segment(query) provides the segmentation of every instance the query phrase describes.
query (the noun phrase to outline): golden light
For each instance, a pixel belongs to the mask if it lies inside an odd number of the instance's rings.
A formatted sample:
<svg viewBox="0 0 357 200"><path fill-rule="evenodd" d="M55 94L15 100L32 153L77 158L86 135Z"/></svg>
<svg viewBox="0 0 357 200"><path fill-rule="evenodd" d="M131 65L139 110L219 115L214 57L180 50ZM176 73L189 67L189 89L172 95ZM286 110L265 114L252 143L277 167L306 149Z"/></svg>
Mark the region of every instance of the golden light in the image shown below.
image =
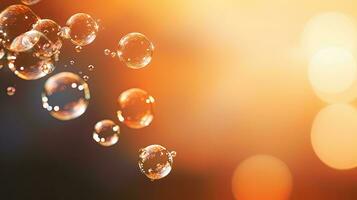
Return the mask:
<svg viewBox="0 0 357 200"><path fill-rule="evenodd" d="M245 160L237 167L234 173L232 181L232 188L235 199L242 200L284 200L289 199L290 194L292 189L292 176L289 169L285 163L278 159L272 156L266 155L256 155Z"/></svg>
<svg viewBox="0 0 357 200"><path fill-rule="evenodd" d="M351 18L342 13L336 12L327 12L318 15L312 18L305 26L304 31L302 37L302 45L305 52L309 57L311 56L321 49L332 47L339 47L344 48L354 53L356 49L357 39L357 33L355 21Z"/></svg>
<svg viewBox="0 0 357 200"><path fill-rule="evenodd" d="M356 144L357 138L357 110L353 107L347 104L334 104L326 107L318 113L313 123L311 134L311 141L313 149L321 161L332 168L343 170L353 168L357 166L357 148Z"/></svg>
<svg viewBox="0 0 357 200"><path fill-rule="evenodd" d="M352 54L347 50L341 48L331 47L319 51L311 58L309 66L309 79L313 88L316 92L320 92L330 94L337 94L342 93L351 88L356 80L356 76L357 72L356 62Z"/></svg>

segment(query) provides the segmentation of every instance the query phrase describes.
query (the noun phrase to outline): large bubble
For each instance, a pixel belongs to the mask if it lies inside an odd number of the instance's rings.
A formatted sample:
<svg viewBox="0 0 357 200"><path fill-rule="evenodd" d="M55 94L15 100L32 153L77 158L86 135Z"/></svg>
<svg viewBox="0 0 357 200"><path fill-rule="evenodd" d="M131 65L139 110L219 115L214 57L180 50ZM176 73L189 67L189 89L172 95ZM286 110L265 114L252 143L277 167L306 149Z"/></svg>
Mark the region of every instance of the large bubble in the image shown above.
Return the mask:
<svg viewBox="0 0 357 200"><path fill-rule="evenodd" d="M33 29L45 35L48 40L46 46L47 44L48 48L46 48L46 52L41 56L46 57L50 57L58 53L62 46L62 41L60 36L59 35L61 28L57 23L52 20L48 19L40 19L42 20L38 20L36 24L34 24Z"/></svg>
<svg viewBox="0 0 357 200"><path fill-rule="evenodd" d="M94 140L99 144L103 146L108 147L113 145L117 143L119 139L120 129L120 127L112 121L110 120L102 120L98 122L97 122L94 128L93 137Z"/></svg>
<svg viewBox="0 0 357 200"><path fill-rule="evenodd" d="M67 25L69 29L69 33L72 43L76 45L77 46L83 46L87 45L91 43L95 40L97 33L99 29L97 22L89 15L84 13L77 13L69 18L66 24Z"/></svg>
<svg viewBox="0 0 357 200"><path fill-rule="evenodd" d="M165 177L170 173L172 169L173 159L176 155L175 151L170 152L164 147L160 145L151 145L144 148L139 151L139 160L138 164L141 171L144 174L151 180L156 180L161 179Z"/></svg>
<svg viewBox="0 0 357 200"><path fill-rule="evenodd" d="M123 92L118 99L119 110L117 112L117 116L120 122L125 123L129 128L139 129L150 125L152 121L154 116L153 114L154 98L145 91L141 89L137 88L133 88Z"/></svg>
<svg viewBox="0 0 357 200"><path fill-rule="evenodd" d="M46 36L39 32L34 30L25 33L21 35L14 39L10 47L10 49L13 51L8 53L8 65L11 70L19 77L26 80L33 80L41 78L52 72L55 68L53 59L51 57L47 57L47 55L50 55L51 48L52 47L48 46L49 42Z"/></svg>
<svg viewBox="0 0 357 200"><path fill-rule="evenodd" d="M47 80L44 86L44 90L42 94L42 99L43 107L48 110L53 117L60 120L69 120L77 118L83 114L86 110L89 103L90 98L90 94L88 85L82 78L75 74L70 72L62 72L51 77Z"/></svg>
<svg viewBox="0 0 357 200"><path fill-rule="evenodd" d="M39 18L35 15L31 9L26 6L22 5L13 5L11 6L10 6L0 13L0 37L3 41L3 46L9 50L10 50L10 46L13 40L20 35L32 29L33 24L37 22Z"/></svg>
<svg viewBox="0 0 357 200"><path fill-rule="evenodd" d="M140 33L131 33L126 35L120 40L117 52L120 59L130 68L137 69L142 68L146 66L151 62L154 49L154 46L148 38L144 35Z"/></svg>

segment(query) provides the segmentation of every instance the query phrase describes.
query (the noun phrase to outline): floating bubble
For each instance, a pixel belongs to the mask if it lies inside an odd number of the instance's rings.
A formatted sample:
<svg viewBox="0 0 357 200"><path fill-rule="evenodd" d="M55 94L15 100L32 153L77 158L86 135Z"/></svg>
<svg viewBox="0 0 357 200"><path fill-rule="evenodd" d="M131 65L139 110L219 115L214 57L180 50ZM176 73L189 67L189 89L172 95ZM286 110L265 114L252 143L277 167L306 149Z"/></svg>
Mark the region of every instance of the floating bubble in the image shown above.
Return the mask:
<svg viewBox="0 0 357 200"><path fill-rule="evenodd" d="M151 145L144 148L139 151L139 159L138 164L140 169L142 173L148 177L152 181L164 178L165 177L171 172L173 163L173 157L177 156L176 155L176 152L170 152L160 145Z"/></svg>
<svg viewBox="0 0 357 200"><path fill-rule="evenodd" d="M78 46L84 46L89 44L93 42L95 39L99 28L97 23L90 15L83 13L77 13L69 18L66 24L69 28L70 29L69 33L72 43Z"/></svg>
<svg viewBox="0 0 357 200"><path fill-rule="evenodd" d="M146 66L151 62L154 49L154 45L149 40L146 36L140 33L130 33L122 38L119 43L118 51L117 52L120 59L130 68L137 69L142 68Z"/></svg>
<svg viewBox="0 0 357 200"><path fill-rule="evenodd" d="M0 13L0 38L2 39L4 47L9 50L11 51L10 46L13 40L20 35L26 32L31 30L33 25L37 22L39 18L35 15L31 9L26 6L22 5L14 5L10 6Z"/></svg>
<svg viewBox="0 0 357 200"><path fill-rule="evenodd" d="M74 65L75 63L74 59L73 61L72 59L70 62L70 65Z"/></svg>
<svg viewBox="0 0 357 200"><path fill-rule="evenodd" d="M16 88L14 87L10 87L12 86L6 88L8 89L5 91L7 91L7 95L9 96L13 96L15 94L16 90Z"/></svg>
<svg viewBox="0 0 357 200"><path fill-rule="evenodd" d="M74 119L82 115L86 110L89 103L90 97L89 87L85 81L77 75L73 73L67 72L62 72L51 77L47 80L44 86L44 90L42 94L42 99L43 107L48 110L53 117L60 120L69 120Z"/></svg>
<svg viewBox="0 0 357 200"><path fill-rule="evenodd" d="M33 5L38 3L42 0L21 0L22 3L26 5Z"/></svg>
<svg viewBox="0 0 357 200"><path fill-rule="evenodd" d="M292 176L290 171L288 167L285 163L278 159L272 156L268 155L257 155L249 158L243 161L236 169L233 176L232 181L232 189L235 199L240 200L288 200L290 196L292 189Z"/></svg>
<svg viewBox="0 0 357 200"><path fill-rule="evenodd" d="M97 122L94 128L93 137L94 140L99 144L106 147L111 146L117 143L119 139L120 129L120 127L110 120L103 120L98 122Z"/></svg>
<svg viewBox="0 0 357 200"><path fill-rule="evenodd" d="M75 49L76 52L79 53L81 52L83 48L81 47L83 46L76 46Z"/></svg>
<svg viewBox="0 0 357 200"><path fill-rule="evenodd" d="M96 68L92 65L89 65L88 68L89 71L92 71Z"/></svg>
<svg viewBox="0 0 357 200"><path fill-rule="evenodd" d="M117 53L115 52L113 52L110 54L112 58L115 58L117 55Z"/></svg>
<svg viewBox="0 0 357 200"><path fill-rule="evenodd" d="M84 75L83 77L84 81L88 81L89 80L89 76L88 75Z"/></svg>
<svg viewBox="0 0 357 200"><path fill-rule="evenodd" d="M13 52L23 52L31 50L34 56L35 56L39 58L46 59L51 57L58 53L59 53L59 49L42 33L38 31L34 30L31 30L15 38L10 46L10 50Z"/></svg>
<svg viewBox="0 0 357 200"><path fill-rule="evenodd" d="M71 38L70 33L70 28L68 27L63 27L59 30L61 31L57 34L64 39L69 39Z"/></svg>
<svg viewBox="0 0 357 200"><path fill-rule="evenodd" d="M106 49L105 48L104 53L106 56L110 55L111 51L109 49Z"/></svg>
<svg viewBox="0 0 357 200"><path fill-rule="evenodd" d="M16 76L25 80L35 80L43 77L52 72L55 68L54 64L52 59L41 59L33 55L34 54L30 51L25 51L27 52L17 53L9 53L7 57L8 61L8 67L9 67L11 71L13 71Z"/></svg>
<svg viewBox="0 0 357 200"><path fill-rule="evenodd" d="M152 121L154 116L153 115L154 98L145 91L141 89L137 88L133 88L123 92L118 99L119 111L118 109L117 114L119 121L125 124L130 128L139 129L148 126Z"/></svg>
<svg viewBox="0 0 357 200"><path fill-rule="evenodd" d="M53 55L58 54L62 46L62 42L61 37L57 34L60 32L61 28L55 21L48 19L41 19L36 22L33 27L33 30L40 32L45 35L48 40L47 46L49 47L47 49L46 47L47 54L46 52L45 57L50 57Z"/></svg>

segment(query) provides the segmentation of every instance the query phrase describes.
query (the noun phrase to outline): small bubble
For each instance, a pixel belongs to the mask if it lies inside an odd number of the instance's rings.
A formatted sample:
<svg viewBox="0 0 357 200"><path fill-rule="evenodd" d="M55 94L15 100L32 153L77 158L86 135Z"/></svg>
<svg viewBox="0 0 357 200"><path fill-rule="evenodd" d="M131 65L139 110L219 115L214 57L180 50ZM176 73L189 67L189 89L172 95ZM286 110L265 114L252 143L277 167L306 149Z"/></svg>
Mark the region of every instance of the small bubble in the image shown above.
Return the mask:
<svg viewBox="0 0 357 200"><path fill-rule="evenodd" d="M89 76L88 75L84 75L83 78L84 81L88 81L89 80Z"/></svg>
<svg viewBox="0 0 357 200"><path fill-rule="evenodd" d="M78 74L81 75L84 73L81 71L79 71Z"/></svg>
<svg viewBox="0 0 357 200"><path fill-rule="evenodd" d="M9 96L13 96L15 94L16 90L16 88L11 86L10 85L7 89L7 95Z"/></svg>
<svg viewBox="0 0 357 200"><path fill-rule="evenodd" d="M119 138L120 131L120 127L110 120L104 120L97 122L94 128L93 137L94 140L99 144L103 146L108 147L113 145L117 143Z"/></svg>
<svg viewBox="0 0 357 200"><path fill-rule="evenodd" d="M92 65L89 65L88 68L89 71L92 71L96 68Z"/></svg>
<svg viewBox="0 0 357 200"><path fill-rule="evenodd" d="M74 59L73 61L72 59L70 62L71 65L74 65L75 63Z"/></svg>
<svg viewBox="0 0 357 200"><path fill-rule="evenodd" d="M110 55L111 51L109 49L106 49L105 48L104 53L106 56Z"/></svg>
<svg viewBox="0 0 357 200"><path fill-rule="evenodd" d="M70 28L68 27L62 27L59 32L58 35L64 39L68 39L72 38L70 36Z"/></svg>
<svg viewBox="0 0 357 200"><path fill-rule="evenodd" d="M117 55L117 53L115 52L113 52L110 54L112 58L115 58Z"/></svg>
<svg viewBox="0 0 357 200"><path fill-rule="evenodd" d="M79 53L81 52L83 48L81 47L83 46L76 46L75 49L76 52Z"/></svg>

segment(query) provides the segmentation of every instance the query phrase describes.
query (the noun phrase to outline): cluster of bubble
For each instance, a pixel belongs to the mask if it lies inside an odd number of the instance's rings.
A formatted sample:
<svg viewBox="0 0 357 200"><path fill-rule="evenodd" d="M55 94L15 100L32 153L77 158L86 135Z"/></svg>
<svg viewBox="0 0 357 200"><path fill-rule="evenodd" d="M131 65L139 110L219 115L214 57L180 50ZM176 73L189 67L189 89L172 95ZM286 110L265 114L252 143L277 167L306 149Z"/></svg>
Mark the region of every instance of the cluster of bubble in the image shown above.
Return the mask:
<svg viewBox="0 0 357 200"><path fill-rule="evenodd" d="M357 64L355 56L357 48L357 29L356 22L350 17L343 13L335 12L327 12L315 16L307 23L302 36L302 44L309 60L308 76L312 87L318 97L329 104L320 111L316 116L312 125L311 134L311 141L313 149L321 161L331 168L342 170L349 169L357 167L357 149L354 143L357 139L357 109L348 103L357 98Z"/></svg>
<svg viewBox="0 0 357 200"><path fill-rule="evenodd" d="M96 39L99 28L98 22L86 13L77 13L68 19L64 28L51 19L41 19L28 7L24 5L11 5L0 13L0 59L6 57L8 66L15 75L24 80L35 80L43 77L53 72L55 68L55 64L59 59L60 51L64 40L70 40L78 53L85 46L90 44ZM86 112L91 97L88 82L89 76L85 75L82 77L72 72L62 72L52 76L46 80L42 94L42 106L56 119L65 121L78 118ZM154 117L153 110L155 99L144 90L137 88L131 88L120 94L117 101L118 105L117 117L120 122L133 129L139 129L149 126L152 122ZM121 38L117 51L111 53L113 57L118 56L129 68L137 69L147 66L151 60L154 48L153 44L141 33L131 33ZM140 150L138 164L141 172L152 180L161 179L170 173L176 152L170 152L160 145L150 145ZM120 126L111 120L101 120L95 124L92 136L95 142L107 148L119 142ZM37 3L41 0L21 0L25 5L32 5ZM7 93L10 97L15 94L16 89L8 86ZM88 70L93 71L96 67L89 65ZM70 64L74 64L73 59Z"/></svg>

